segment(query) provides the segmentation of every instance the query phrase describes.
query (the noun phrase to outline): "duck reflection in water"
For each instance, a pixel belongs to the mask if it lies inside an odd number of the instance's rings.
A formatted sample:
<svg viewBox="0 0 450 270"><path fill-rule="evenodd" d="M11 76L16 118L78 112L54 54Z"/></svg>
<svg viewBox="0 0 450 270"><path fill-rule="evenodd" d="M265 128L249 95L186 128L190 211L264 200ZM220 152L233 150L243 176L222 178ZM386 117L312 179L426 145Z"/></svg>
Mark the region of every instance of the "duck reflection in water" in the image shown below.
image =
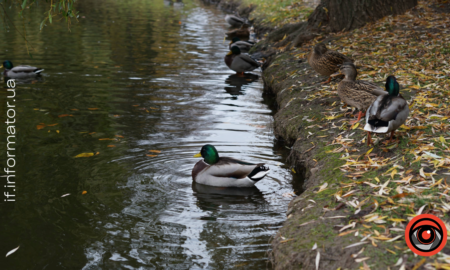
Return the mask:
<svg viewBox="0 0 450 270"><path fill-rule="evenodd" d="M247 73L243 75L245 76L240 76L236 74L230 75L225 81L225 83L230 85L224 88L226 92L233 96L243 95L244 93L242 89L242 86L249 84L257 80L258 80L259 76L255 74Z"/></svg>
<svg viewBox="0 0 450 270"><path fill-rule="evenodd" d="M229 208L237 209L233 206L240 205L239 209L245 211L245 208L253 209L255 205L258 207L266 203L262 192L256 187L239 188L231 187L221 187L209 186L193 182L192 187L194 194L198 201L197 206L204 211L213 211L231 209ZM215 220L215 217L202 218L202 219Z"/></svg>

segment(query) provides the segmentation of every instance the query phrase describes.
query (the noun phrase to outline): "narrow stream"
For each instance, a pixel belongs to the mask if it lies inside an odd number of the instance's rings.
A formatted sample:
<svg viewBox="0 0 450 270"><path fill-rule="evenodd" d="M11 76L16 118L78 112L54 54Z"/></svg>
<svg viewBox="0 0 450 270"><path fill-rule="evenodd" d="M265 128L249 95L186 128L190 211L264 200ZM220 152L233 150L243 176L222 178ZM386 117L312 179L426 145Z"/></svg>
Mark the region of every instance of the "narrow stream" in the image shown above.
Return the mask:
<svg viewBox="0 0 450 270"><path fill-rule="evenodd" d="M50 24L41 33L37 31L43 12L41 6L30 10L23 21L10 9L15 25L26 28L32 56L28 56L23 38L11 25L1 22L0 51L2 61L8 59L16 65L27 64L45 68L42 78L21 82L17 84L16 203L0 202L0 250L3 254L20 245L20 249L7 258L0 256L1 269L266 269L269 240L285 219L285 212L295 185L300 186L301 179L284 164L289 150L276 141L273 134L273 112L269 107L274 101L262 96L262 81L258 72L239 78L224 65L223 58L228 49L222 38L228 29L222 12L213 7L196 2L175 3L159 0L145 2L136 0L78 1L78 9L83 17L68 30L63 22ZM270 174L253 189L243 191L208 187L193 184L190 173L198 159L193 157L204 144L214 144L222 156L229 156L251 162L265 162L271 169ZM6 128L0 128L2 166L6 166ZM93 153L95 156L74 158L81 153ZM6 105L6 94L1 94L0 103ZM6 115L6 108L1 105L1 115Z"/></svg>

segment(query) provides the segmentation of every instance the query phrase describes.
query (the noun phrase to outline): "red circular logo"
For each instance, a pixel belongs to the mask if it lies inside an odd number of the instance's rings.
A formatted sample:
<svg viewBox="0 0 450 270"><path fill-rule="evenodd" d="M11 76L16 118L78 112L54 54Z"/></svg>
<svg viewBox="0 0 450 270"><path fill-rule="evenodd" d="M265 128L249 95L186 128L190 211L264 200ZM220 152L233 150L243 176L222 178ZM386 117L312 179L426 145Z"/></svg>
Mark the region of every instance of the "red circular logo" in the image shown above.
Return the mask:
<svg viewBox="0 0 450 270"><path fill-rule="evenodd" d="M408 246L415 254L422 256L431 256L436 254L444 248L446 244L447 240L447 230L445 224L437 217L433 215L429 214L422 214L413 218L408 224L405 231L405 239Z"/></svg>

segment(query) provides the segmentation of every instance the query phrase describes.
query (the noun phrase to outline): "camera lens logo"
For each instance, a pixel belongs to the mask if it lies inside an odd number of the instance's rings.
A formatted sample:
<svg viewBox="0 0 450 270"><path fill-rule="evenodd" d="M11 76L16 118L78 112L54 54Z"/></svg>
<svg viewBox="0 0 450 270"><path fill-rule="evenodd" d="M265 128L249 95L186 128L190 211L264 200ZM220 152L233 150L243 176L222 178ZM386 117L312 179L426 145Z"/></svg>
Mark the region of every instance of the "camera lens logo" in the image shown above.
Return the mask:
<svg viewBox="0 0 450 270"><path fill-rule="evenodd" d="M431 256L438 253L440 251L445 247L447 239L447 231L444 223L437 217L433 215L429 214L423 214L413 218L408 224L405 231L405 236L406 242L409 248L416 254L422 256Z"/></svg>

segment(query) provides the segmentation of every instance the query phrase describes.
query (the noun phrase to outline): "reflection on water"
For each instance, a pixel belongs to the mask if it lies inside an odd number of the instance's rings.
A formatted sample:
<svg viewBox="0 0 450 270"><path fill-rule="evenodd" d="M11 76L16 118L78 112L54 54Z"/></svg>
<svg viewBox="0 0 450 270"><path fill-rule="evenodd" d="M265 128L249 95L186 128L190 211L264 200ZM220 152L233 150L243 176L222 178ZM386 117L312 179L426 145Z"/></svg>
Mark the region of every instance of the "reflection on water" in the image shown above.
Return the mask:
<svg viewBox="0 0 450 270"><path fill-rule="evenodd" d="M271 127L272 113L268 106L272 101L262 99L262 83L257 73L238 77L224 65L223 58L228 51L223 39L227 26L220 11L195 2L141 1L135 0L125 1L104 0L91 2L77 2L84 18L68 32L64 24L55 24L38 33L34 30L44 11L39 7L27 11L25 23L28 38L34 49L32 59L25 51L22 37L8 25L1 33L0 55L18 64L27 64L46 68L41 79L17 84L17 201L14 205L0 202L0 255L20 245L20 249L6 259L1 256L0 263L4 269L232 269L261 269L266 267L268 241L284 220L289 199L282 194L292 192L295 176L283 163L287 156L285 147L275 143ZM206 143L215 145L220 154L252 162L266 162L271 169L271 173L251 189L220 189L193 184L190 173L198 159L192 157ZM73 158L80 153L97 153L91 157ZM1 142L6 138L5 129L0 128ZM5 104L5 95L0 95L0 103ZM5 106L0 106L0 114L5 115ZM1 143L0 150L4 153L6 145ZM16 17L16 24L23 22Z"/></svg>

